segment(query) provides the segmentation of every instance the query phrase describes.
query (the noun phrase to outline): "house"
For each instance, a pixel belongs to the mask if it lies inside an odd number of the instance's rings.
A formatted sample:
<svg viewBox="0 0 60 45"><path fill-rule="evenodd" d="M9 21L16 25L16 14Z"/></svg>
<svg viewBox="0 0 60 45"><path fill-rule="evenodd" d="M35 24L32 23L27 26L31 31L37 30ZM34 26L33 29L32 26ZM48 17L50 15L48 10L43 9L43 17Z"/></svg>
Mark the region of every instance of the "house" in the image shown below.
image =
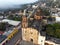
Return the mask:
<svg viewBox="0 0 60 45"><path fill-rule="evenodd" d="M54 42L50 41L45 41L45 45L56 45Z"/></svg>
<svg viewBox="0 0 60 45"><path fill-rule="evenodd" d="M55 17L56 21L54 22L60 22L60 17Z"/></svg>
<svg viewBox="0 0 60 45"><path fill-rule="evenodd" d="M5 44L7 41L7 36L3 35L0 35L0 45L5 45Z"/></svg>

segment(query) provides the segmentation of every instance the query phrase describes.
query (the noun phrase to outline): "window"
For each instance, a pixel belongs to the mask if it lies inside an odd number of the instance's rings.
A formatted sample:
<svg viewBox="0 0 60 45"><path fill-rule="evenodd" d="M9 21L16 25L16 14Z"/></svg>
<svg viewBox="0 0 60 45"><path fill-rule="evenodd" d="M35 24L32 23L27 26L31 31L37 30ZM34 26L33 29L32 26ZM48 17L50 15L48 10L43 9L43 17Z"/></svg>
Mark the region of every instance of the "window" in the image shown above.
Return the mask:
<svg viewBox="0 0 60 45"><path fill-rule="evenodd" d="M24 26L25 28L25 23Z"/></svg>
<svg viewBox="0 0 60 45"><path fill-rule="evenodd" d="M8 41L5 42L8 43Z"/></svg>
<svg viewBox="0 0 60 45"><path fill-rule="evenodd" d="M40 41L43 42L43 40Z"/></svg>
<svg viewBox="0 0 60 45"><path fill-rule="evenodd" d="M31 39L31 42L33 42L33 39Z"/></svg>
<svg viewBox="0 0 60 45"><path fill-rule="evenodd" d="M30 33L33 34L33 32Z"/></svg>
<svg viewBox="0 0 60 45"><path fill-rule="evenodd" d="M33 34L33 31L31 29L31 34Z"/></svg>
<svg viewBox="0 0 60 45"><path fill-rule="evenodd" d="M27 31L24 32L27 33Z"/></svg>

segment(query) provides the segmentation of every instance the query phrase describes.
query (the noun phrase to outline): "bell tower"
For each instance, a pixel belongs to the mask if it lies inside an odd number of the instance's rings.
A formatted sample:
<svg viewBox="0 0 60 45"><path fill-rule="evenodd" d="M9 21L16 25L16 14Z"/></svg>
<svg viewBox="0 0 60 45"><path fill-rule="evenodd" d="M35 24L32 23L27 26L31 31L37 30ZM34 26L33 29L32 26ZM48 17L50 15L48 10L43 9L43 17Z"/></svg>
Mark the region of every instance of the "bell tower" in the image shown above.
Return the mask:
<svg viewBox="0 0 60 45"><path fill-rule="evenodd" d="M28 26L28 21L26 16L22 16L22 28L27 28Z"/></svg>
<svg viewBox="0 0 60 45"><path fill-rule="evenodd" d="M26 14L26 10L24 10L24 15L22 17L22 28L27 28L28 26L28 20Z"/></svg>

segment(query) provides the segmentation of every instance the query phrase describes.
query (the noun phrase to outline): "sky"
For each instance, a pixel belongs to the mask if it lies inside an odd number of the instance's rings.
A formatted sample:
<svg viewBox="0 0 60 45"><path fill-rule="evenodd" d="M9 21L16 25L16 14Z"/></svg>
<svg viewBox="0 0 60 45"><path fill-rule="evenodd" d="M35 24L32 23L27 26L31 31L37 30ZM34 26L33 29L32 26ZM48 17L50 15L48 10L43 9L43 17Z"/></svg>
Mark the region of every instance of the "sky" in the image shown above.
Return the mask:
<svg viewBox="0 0 60 45"><path fill-rule="evenodd" d="M36 1L38 0L0 0L0 8L13 6L14 5L18 5L22 4L31 3Z"/></svg>

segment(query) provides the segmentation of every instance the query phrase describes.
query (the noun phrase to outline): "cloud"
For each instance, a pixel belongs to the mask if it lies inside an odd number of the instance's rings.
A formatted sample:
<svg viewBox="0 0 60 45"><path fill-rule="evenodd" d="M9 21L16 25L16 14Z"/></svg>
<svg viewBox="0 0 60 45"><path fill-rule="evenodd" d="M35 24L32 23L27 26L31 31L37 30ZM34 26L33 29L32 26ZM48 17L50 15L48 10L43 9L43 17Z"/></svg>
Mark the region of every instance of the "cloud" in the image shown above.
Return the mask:
<svg viewBox="0 0 60 45"><path fill-rule="evenodd" d="M0 0L0 8L10 8L14 6L14 5L18 5L22 4L31 3L39 0Z"/></svg>
<svg viewBox="0 0 60 45"><path fill-rule="evenodd" d="M0 6L3 5L10 5L17 4L15 5L19 4L30 3L37 1L38 0L0 0Z"/></svg>

